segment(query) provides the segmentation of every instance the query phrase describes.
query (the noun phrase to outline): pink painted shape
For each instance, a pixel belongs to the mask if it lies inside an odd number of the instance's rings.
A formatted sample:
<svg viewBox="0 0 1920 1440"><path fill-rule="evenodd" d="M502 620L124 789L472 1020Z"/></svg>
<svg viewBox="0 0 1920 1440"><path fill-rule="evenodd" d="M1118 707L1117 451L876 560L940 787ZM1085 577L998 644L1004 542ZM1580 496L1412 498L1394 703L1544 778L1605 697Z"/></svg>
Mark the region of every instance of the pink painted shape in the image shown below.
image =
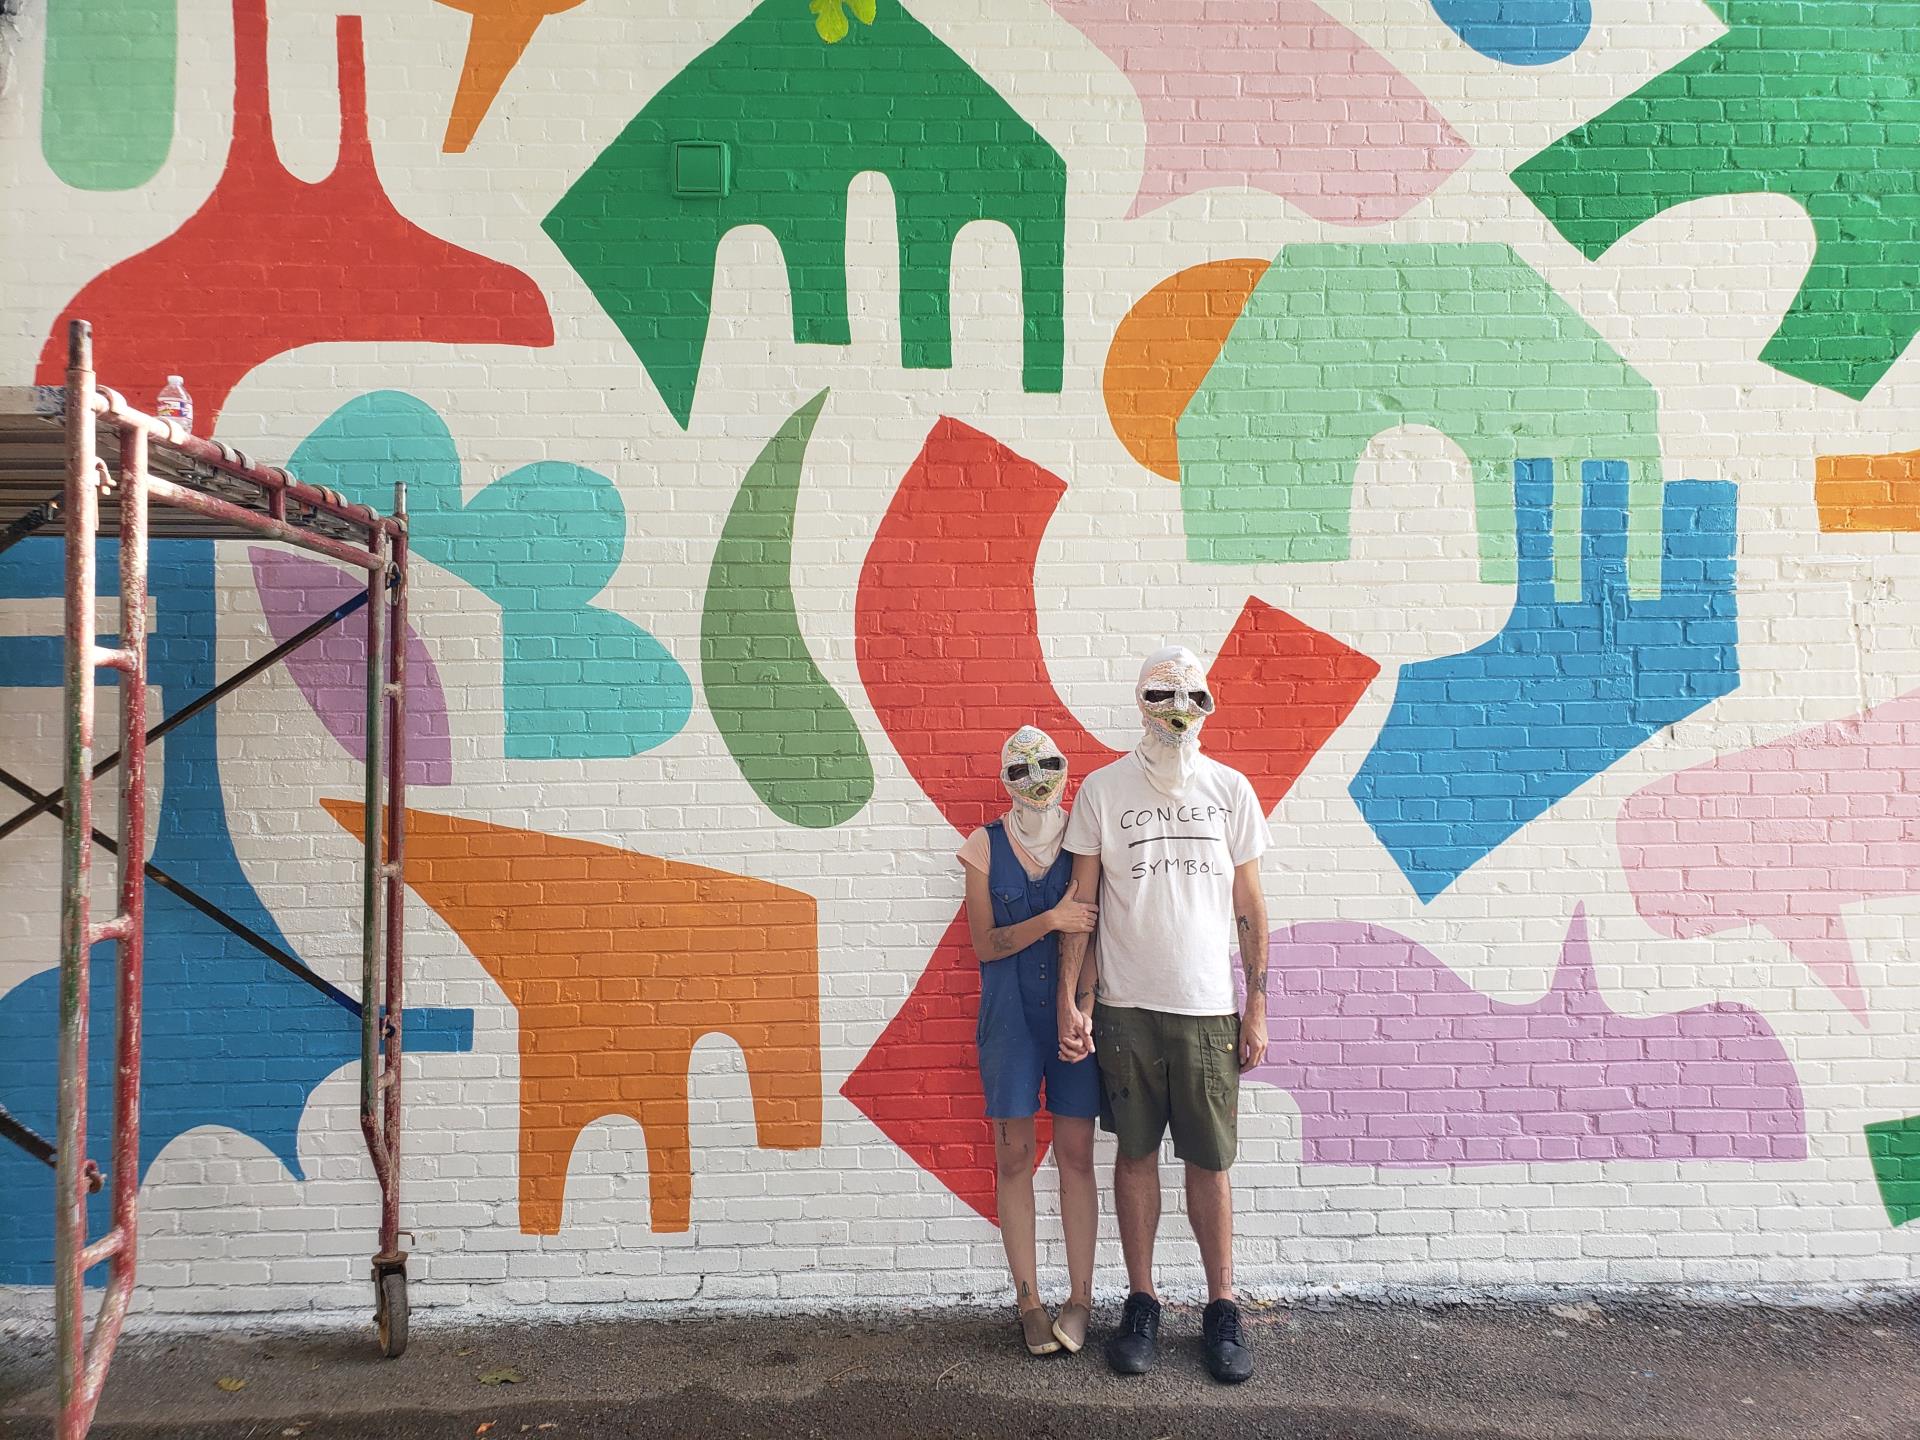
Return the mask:
<svg viewBox="0 0 1920 1440"><path fill-rule="evenodd" d="M365 760L366 657L365 610L338 623L288 656L285 663L303 694L329 732L353 758ZM362 589L347 573L304 556L262 548L248 550L263 610L276 644L283 643ZM438 672L422 640L409 624L406 638L407 692L407 781L413 785L448 785L453 779L448 707Z"/></svg>
<svg viewBox="0 0 1920 1440"><path fill-rule="evenodd" d="M1920 891L1920 690L1855 716L1809 728L1754 748L1718 757L1644 787L1626 802L1616 826L1622 861L1640 913L1657 929L1674 936L1702 936L1754 923L1772 932L1863 1022L1867 1008L1841 910L1850 904Z"/></svg>
<svg viewBox="0 0 1920 1440"><path fill-rule="evenodd" d="M1433 191L1471 155L1471 148L1408 78L1370 45L1309 0L1049 0L1056 12L1080 30L1126 74L1139 97L1147 132L1147 157L1129 218L1137 218L1190 193L1226 185L1261 189L1287 199L1316 220L1343 225L1373 224L1398 218Z"/></svg>
<svg viewBox="0 0 1920 1440"><path fill-rule="evenodd" d="M1575 909L1551 991L1531 1005L1505 1005L1472 989L1425 946L1384 927L1344 922L1303 923L1274 933L1269 945L1270 1058L1249 1075L1288 1090L1300 1109L1304 1158L1311 1163L1412 1168L1532 1161L1647 1159L1791 1161L1807 1157L1802 1096L1793 1067L1765 1020L1746 1006L1724 1002L1648 1019L1626 1018L1609 1009L1595 981L1584 909Z"/></svg>

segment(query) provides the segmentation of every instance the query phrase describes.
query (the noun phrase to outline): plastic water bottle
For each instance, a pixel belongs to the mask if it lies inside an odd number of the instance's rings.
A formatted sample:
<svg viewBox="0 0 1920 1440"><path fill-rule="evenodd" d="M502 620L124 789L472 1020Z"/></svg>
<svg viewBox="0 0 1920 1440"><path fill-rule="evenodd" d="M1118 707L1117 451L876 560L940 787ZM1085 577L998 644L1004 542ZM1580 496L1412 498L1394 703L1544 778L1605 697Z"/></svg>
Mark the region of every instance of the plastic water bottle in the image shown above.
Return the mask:
<svg viewBox="0 0 1920 1440"><path fill-rule="evenodd" d="M166 386L160 391L158 398L158 418L176 421L190 432L192 428L193 414L193 404L180 375L169 375Z"/></svg>

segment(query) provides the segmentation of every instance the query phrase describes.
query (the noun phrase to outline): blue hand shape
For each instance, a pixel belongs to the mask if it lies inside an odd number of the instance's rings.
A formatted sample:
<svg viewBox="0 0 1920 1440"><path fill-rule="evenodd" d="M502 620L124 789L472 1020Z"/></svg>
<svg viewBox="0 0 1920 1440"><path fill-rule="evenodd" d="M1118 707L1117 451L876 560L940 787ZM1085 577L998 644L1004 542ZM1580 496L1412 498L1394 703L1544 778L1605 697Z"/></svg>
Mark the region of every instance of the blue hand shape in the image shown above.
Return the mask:
<svg viewBox="0 0 1920 1440"><path fill-rule="evenodd" d="M261 1142L298 1178L304 1178L297 1149L299 1123L314 1089L359 1054L359 1020L163 889L147 886L141 1174L172 1139L205 1125L234 1129ZM161 773L153 862L282 948L291 948L245 877L229 836L218 769L216 706L169 734L158 751ZM155 631L150 640L150 672L159 692L153 710L182 705L215 684L216 616L210 541L156 542L149 555ZM57 1064L57 972L49 969L0 995L0 1102L42 1135L54 1137ZM0 1141L0 1284L49 1284L52 1279L52 1170ZM89 1154L106 1168L111 1162L115 946L102 944L92 952ZM0 556L0 599L60 595L62 550L57 542L33 539ZM0 637L0 674L8 685L58 687L62 681L59 639ZM471 1047L471 1010L408 1011L405 1046L413 1053L462 1051ZM118 545L100 545L101 593L115 593ZM42 819L25 832L57 846L58 822ZM96 1235L110 1220L105 1191L89 1207Z"/></svg>
<svg viewBox="0 0 1920 1440"><path fill-rule="evenodd" d="M1508 65L1533 66L1548 64L1574 53L1585 41L1591 26L1591 0L1431 0L1438 17L1475 51Z"/></svg>
<svg viewBox="0 0 1920 1440"><path fill-rule="evenodd" d="M1571 601L1556 600L1552 570L1553 462L1527 459L1514 465L1519 575L1512 615L1499 635L1472 651L1404 666L1388 719L1349 788L1363 815L1423 900L1429 901L1523 826L1662 729L1738 686L1735 568L1736 490L1729 482L1677 481L1664 490L1661 593L1656 599L1630 600L1626 577L1628 466L1617 461L1583 463L1581 594Z"/></svg>
<svg viewBox="0 0 1920 1440"><path fill-rule="evenodd" d="M460 458L450 431L432 407L401 391L364 394L335 411L297 449L288 466L303 479L380 508L391 506L395 479L407 481L412 551L459 576L502 606L505 753L515 759L622 758L655 747L681 731L691 711L692 689L685 671L652 635L625 617L591 603L610 581L622 557L626 531L624 507L612 482L593 471L558 461L523 466L464 501Z"/></svg>

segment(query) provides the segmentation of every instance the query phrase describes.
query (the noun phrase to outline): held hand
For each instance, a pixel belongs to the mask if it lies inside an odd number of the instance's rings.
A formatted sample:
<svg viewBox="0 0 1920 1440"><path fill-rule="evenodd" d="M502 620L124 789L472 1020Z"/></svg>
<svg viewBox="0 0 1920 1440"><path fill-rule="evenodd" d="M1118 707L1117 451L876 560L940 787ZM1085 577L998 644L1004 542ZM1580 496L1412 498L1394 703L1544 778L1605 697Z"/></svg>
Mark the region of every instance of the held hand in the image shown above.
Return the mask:
<svg viewBox="0 0 1920 1440"><path fill-rule="evenodd" d="M1061 1008L1058 1019L1059 1058L1070 1063L1075 1062L1093 1053L1093 1043L1091 1017L1069 1003Z"/></svg>
<svg viewBox="0 0 1920 1440"><path fill-rule="evenodd" d="M1250 1005L1241 1020L1238 1050L1239 1069L1243 1073L1262 1063L1266 1056L1269 1044L1268 1025L1264 1007Z"/></svg>
<svg viewBox="0 0 1920 1440"><path fill-rule="evenodd" d="M1096 927L1098 910L1096 905L1077 900L1070 894L1048 912L1053 930L1070 934L1092 934Z"/></svg>

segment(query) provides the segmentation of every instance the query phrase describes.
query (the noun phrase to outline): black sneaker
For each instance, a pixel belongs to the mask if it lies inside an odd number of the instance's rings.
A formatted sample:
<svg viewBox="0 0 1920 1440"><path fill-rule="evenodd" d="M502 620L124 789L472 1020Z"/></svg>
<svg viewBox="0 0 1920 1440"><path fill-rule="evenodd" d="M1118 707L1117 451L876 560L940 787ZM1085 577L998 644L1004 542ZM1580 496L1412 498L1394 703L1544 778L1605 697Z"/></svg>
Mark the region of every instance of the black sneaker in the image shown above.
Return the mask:
<svg viewBox="0 0 1920 1440"><path fill-rule="evenodd" d="M1119 1327L1107 1342L1106 1353L1110 1367L1116 1374L1139 1375L1148 1373L1155 1363L1162 1308L1158 1300L1143 1292L1134 1292L1126 1300Z"/></svg>
<svg viewBox="0 0 1920 1440"><path fill-rule="evenodd" d="M1243 1340L1240 1311L1231 1299L1219 1299L1210 1303L1203 1315L1203 1343L1207 1368L1217 1382L1232 1384L1246 1380L1253 1373L1253 1356Z"/></svg>

